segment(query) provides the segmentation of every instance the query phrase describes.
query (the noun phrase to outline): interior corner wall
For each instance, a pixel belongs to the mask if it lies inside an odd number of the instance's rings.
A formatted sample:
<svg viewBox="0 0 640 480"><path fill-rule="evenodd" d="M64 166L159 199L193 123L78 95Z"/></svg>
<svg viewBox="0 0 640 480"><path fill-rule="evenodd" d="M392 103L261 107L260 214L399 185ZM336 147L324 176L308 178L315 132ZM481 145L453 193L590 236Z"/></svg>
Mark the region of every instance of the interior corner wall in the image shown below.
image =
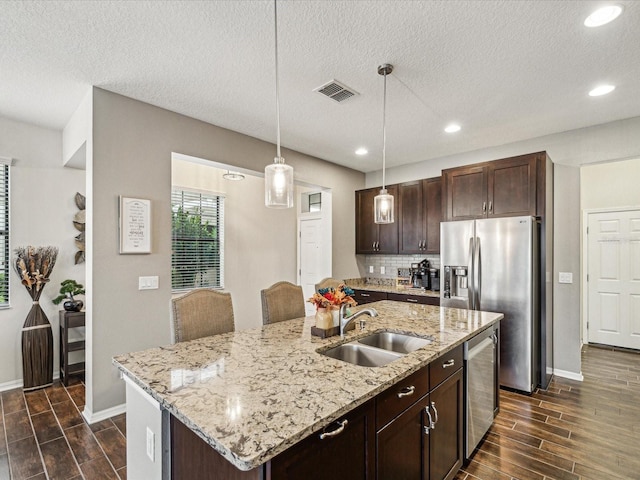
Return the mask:
<svg viewBox="0 0 640 480"><path fill-rule="evenodd" d="M123 404L125 399L124 386L111 362L113 355L170 343L170 298L171 227L170 202L172 152L261 172L272 160L276 148L272 144L218 127L94 87L93 100L92 152L86 160L93 164L87 170L91 170L92 246L88 251L92 274L91 330L92 352L92 386L87 388L87 402L93 414ZM334 274L347 277L358 273L354 251L355 239L355 190L364 188L364 174L286 149L283 155L294 168L296 180L331 188L333 193L333 242ZM152 253L145 255L118 255L118 199L119 195L150 199L152 207L151 221ZM273 256L274 270L270 273L275 278L290 278L291 272L278 271L278 257L291 256L295 261L296 249L289 251L264 251L265 255ZM142 275L158 275L159 289L138 291L138 278ZM260 235L264 233L247 231L246 235ZM290 234L296 236L295 222ZM256 209L266 208L262 202ZM260 295L249 291L245 295Z"/></svg>
<svg viewBox="0 0 640 480"><path fill-rule="evenodd" d="M59 254L48 285L43 289L40 304L52 325L54 340L54 375L58 374L59 344L58 312L61 308L50 301L59 294L60 283L65 279L71 278L83 284L85 280L84 264L74 265L75 246L74 238L78 233L72 222L77 209L74 200L76 192L85 193L85 172L80 170L64 168L62 164L62 136L60 131L40 127L0 117L0 155L15 158L15 163L10 169L10 239L11 258L16 247L30 245L51 245L59 247ZM0 389L4 385L8 388L22 385L21 328L33 302L15 273L10 270L10 308L0 310Z"/></svg>

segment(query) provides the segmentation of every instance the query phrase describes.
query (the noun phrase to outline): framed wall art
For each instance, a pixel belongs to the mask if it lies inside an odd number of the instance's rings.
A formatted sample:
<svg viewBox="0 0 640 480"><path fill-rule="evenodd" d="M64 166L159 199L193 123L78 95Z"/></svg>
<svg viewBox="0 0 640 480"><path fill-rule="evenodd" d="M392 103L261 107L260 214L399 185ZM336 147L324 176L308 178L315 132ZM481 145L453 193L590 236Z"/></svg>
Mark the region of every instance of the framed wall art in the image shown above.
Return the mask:
<svg viewBox="0 0 640 480"><path fill-rule="evenodd" d="M151 254L151 200L119 196L119 213L120 243L119 254Z"/></svg>

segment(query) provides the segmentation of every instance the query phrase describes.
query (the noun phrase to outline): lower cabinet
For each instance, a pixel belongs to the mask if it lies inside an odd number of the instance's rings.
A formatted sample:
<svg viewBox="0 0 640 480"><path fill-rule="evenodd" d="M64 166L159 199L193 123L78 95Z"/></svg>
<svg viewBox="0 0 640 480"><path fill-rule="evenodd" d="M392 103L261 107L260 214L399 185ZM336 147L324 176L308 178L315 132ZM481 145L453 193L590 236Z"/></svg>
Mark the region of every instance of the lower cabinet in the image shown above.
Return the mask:
<svg viewBox="0 0 640 480"><path fill-rule="evenodd" d="M375 466L375 402L372 400L344 416L321 431L313 434L274 458L266 464L265 480L315 480L358 480L373 479Z"/></svg>
<svg viewBox="0 0 640 480"><path fill-rule="evenodd" d="M463 462L463 372L461 368L457 368L440 383L384 426L378 425L376 436L376 480L450 480L455 477ZM382 399L386 392L377 397Z"/></svg>
<svg viewBox="0 0 640 480"><path fill-rule="evenodd" d="M422 477L430 480L453 479L458 471L462 467L463 457L463 373L461 368L430 392L429 402L431 415L434 422L433 426L429 431L429 476Z"/></svg>

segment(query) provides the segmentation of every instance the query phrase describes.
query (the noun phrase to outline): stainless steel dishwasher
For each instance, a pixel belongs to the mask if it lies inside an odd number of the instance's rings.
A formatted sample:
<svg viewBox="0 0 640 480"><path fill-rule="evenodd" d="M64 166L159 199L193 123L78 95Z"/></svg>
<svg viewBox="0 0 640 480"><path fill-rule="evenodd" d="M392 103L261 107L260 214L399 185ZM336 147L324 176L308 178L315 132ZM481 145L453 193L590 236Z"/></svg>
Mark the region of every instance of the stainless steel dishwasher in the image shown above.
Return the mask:
<svg viewBox="0 0 640 480"><path fill-rule="evenodd" d="M466 411L465 416L465 460L469 458L492 424L495 416L498 412L499 386L499 325L495 325L479 334L464 344L464 356L465 368L464 383Z"/></svg>

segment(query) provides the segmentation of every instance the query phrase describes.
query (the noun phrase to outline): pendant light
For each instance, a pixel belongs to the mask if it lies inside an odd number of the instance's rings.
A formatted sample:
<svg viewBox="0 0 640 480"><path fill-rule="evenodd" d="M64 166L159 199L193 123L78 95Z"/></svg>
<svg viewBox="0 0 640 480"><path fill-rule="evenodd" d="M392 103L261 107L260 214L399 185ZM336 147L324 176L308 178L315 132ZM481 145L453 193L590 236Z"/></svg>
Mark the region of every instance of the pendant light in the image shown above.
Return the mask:
<svg viewBox="0 0 640 480"><path fill-rule="evenodd" d="M274 0L275 50L276 103L277 137L277 155L274 159L273 164L265 166L265 205L270 208L289 208L293 207L293 168L285 163L285 159L281 156L280 135L279 87L278 68L277 1Z"/></svg>
<svg viewBox="0 0 640 480"><path fill-rule="evenodd" d="M383 148L382 157L383 161L382 168L382 188L379 195L375 196L374 201L374 222L377 224L389 224L394 223L394 197L388 193L385 187L386 148L386 91L387 75L393 71L393 65L389 64L383 64L378 67L378 74L384 76L383 118Z"/></svg>

